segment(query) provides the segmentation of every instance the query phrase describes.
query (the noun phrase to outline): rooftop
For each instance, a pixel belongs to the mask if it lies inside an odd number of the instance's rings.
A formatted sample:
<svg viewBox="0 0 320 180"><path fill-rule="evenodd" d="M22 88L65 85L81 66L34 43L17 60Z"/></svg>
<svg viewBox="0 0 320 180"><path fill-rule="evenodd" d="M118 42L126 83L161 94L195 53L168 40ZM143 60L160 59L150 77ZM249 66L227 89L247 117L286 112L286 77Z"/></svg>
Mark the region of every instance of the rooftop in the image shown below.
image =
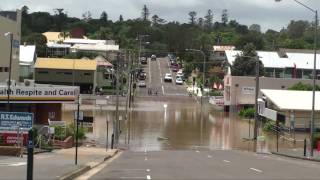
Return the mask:
<svg viewBox="0 0 320 180"><path fill-rule="evenodd" d="M30 45L24 46L26 45L20 45L20 55L19 53L20 65L21 63L26 64L33 64L33 63L35 59L36 53L35 55L36 46L34 45Z"/></svg>
<svg viewBox="0 0 320 180"><path fill-rule="evenodd" d="M262 89L261 91L266 97L269 100L276 106L281 110L285 110L304 111L311 111L312 107L312 91L304 91L284 90L280 90ZM315 111L320 111L320 92L316 92L315 107Z"/></svg>
<svg viewBox="0 0 320 180"><path fill-rule="evenodd" d="M264 65L264 67L269 68L294 68L295 64L297 69L313 69L314 54L308 53L297 53L289 52L291 53L286 53L287 57L280 57L278 53L278 52L261 51L257 51L257 53ZM233 50L226 50L225 52L229 63L232 65L236 57L236 55L241 55L243 51ZM318 60L317 63L317 69L320 69L320 63ZM320 59L320 54L317 54L317 59Z"/></svg>
<svg viewBox="0 0 320 180"><path fill-rule="evenodd" d="M60 36L61 32L44 32L46 33L41 33L47 38L47 42L50 43L57 43L59 41L63 41L63 37ZM68 38L70 37L65 37Z"/></svg>
<svg viewBox="0 0 320 180"><path fill-rule="evenodd" d="M69 59L51 58L38 58L35 64L35 68L38 69L67 69L72 70L70 69L81 70L96 70L97 66L97 64L96 60L92 60L74 59Z"/></svg>
<svg viewBox="0 0 320 180"><path fill-rule="evenodd" d="M85 39L69 38L71 39L67 39L63 41L66 44L106 44L106 40L95 40L89 39Z"/></svg>
<svg viewBox="0 0 320 180"><path fill-rule="evenodd" d="M71 49L79 50L96 51L118 51L119 49L119 45L113 45L97 44L76 44L70 48L73 48Z"/></svg>

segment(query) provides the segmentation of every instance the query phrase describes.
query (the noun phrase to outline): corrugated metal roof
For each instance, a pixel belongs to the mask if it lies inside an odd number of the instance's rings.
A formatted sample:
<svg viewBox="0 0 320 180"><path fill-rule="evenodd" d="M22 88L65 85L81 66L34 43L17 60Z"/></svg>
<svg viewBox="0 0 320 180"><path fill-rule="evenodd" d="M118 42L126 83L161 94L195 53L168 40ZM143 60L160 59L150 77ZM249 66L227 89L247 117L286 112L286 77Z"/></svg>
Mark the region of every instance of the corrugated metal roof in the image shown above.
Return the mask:
<svg viewBox="0 0 320 180"><path fill-rule="evenodd" d="M83 39L72 38L64 40L64 43L71 44L106 44L106 40L97 40L87 39Z"/></svg>
<svg viewBox="0 0 320 180"><path fill-rule="evenodd" d="M286 110L305 111L311 111L312 107L312 91L302 91L284 90L280 90L262 89L261 91L267 98L269 100L274 104L281 110ZM315 110L320 111L320 92L316 92L315 106Z"/></svg>
<svg viewBox="0 0 320 180"><path fill-rule="evenodd" d="M96 70L97 64L96 60L91 60L73 59L68 59L50 58L38 58L35 64L35 68L38 69L64 69L87 70Z"/></svg>
<svg viewBox="0 0 320 180"><path fill-rule="evenodd" d="M72 49L79 50L96 51L118 51L119 49L119 45L113 45L97 44L76 44L70 48Z"/></svg>
<svg viewBox="0 0 320 180"><path fill-rule="evenodd" d="M264 67L269 68L293 68L295 64L297 69L313 69L313 67L314 55L309 53L286 53L288 57L286 58L280 58L277 52L257 51L257 53L264 65ZM233 64L236 55L241 55L242 51L233 50L227 50L225 51L229 64ZM317 65L317 69L320 69L320 54L317 54L317 60L318 58Z"/></svg>
<svg viewBox="0 0 320 180"><path fill-rule="evenodd" d="M36 46L34 45L27 45L29 46L20 45L20 50L19 59L20 63L24 63L24 64L28 63L29 64L33 64L35 56L35 54Z"/></svg>

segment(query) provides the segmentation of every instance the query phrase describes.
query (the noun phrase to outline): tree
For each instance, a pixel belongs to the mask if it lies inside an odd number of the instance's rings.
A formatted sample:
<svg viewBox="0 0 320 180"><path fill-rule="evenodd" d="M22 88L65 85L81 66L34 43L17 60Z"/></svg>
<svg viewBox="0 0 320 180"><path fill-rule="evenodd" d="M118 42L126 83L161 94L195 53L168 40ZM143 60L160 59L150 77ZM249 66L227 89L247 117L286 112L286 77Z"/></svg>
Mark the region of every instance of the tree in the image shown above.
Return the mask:
<svg viewBox="0 0 320 180"><path fill-rule="evenodd" d="M228 20L228 10L227 9L223 9L221 18L221 22L225 25L227 24Z"/></svg>
<svg viewBox="0 0 320 180"><path fill-rule="evenodd" d="M199 19L198 17L198 26L202 28L204 27L204 19L200 17Z"/></svg>
<svg viewBox="0 0 320 180"><path fill-rule="evenodd" d="M207 15L203 18L205 18L205 21L204 21L206 29L209 30L212 28L213 24L213 13L211 9L210 8L207 12Z"/></svg>
<svg viewBox="0 0 320 180"><path fill-rule="evenodd" d="M257 24L252 24L249 28L250 32L251 31L259 32L260 34L261 30L261 26Z"/></svg>
<svg viewBox="0 0 320 180"><path fill-rule="evenodd" d="M145 4L142 9L142 20L144 21L148 21L149 20L149 16L150 14L149 10Z"/></svg>
<svg viewBox="0 0 320 180"><path fill-rule="evenodd" d="M64 9L62 8L56 8L58 9L54 9L55 14L53 18L55 23L55 27L56 25L55 30L56 30L60 32L64 27L65 23L67 20L68 19L66 14L64 13Z"/></svg>
<svg viewBox="0 0 320 180"><path fill-rule="evenodd" d="M192 12L189 12L189 17L190 23L191 25L195 25L196 19L196 15L198 14L194 11L190 11Z"/></svg>
<svg viewBox="0 0 320 180"><path fill-rule="evenodd" d="M108 14L104 11L103 11L100 17L100 20L105 23L108 21Z"/></svg>
<svg viewBox="0 0 320 180"><path fill-rule="evenodd" d="M295 84L292 86L288 88L288 90L292 90L305 91L312 91L313 89L312 85L307 83L305 84L301 82L300 82L296 84ZM320 91L320 88L317 84L315 88L317 90L315 91Z"/></svg>
<svg viewBox="0 0 320 180"><path fill-rule="evenodd" d="M307 21L301 21L303 20L298 21L294 21L292 20L288 26L287 28L287 32L289 36L289 37L294 38L301 38L306 30L310 25Z"/></svg>
<svg viewBox="0 0 320 180"><path fill-rule="evenodd" d="M123 16L121 14L119 17L119 22L123 22Z"/></svg>
<svg viewBox="0 0 320 180"><path fill-rule="evenodd" d="M85 22L89 22L92 18L92 15L90 11L87 11L82 14L83 19Z"/></svg>
<svg viewBox="0 0 320 180"><path fill-rule="evenodd" d="M255 57L257 57L257 54L255 50L255 46L254 45L250 43L245 46L241 55L237 55L237 56L232 66L231 67L231 72L233 76L255 76L256 74L256 61ZM259 59L259 66L260 76L263 76L264 74L264 70L262 62Z"/></svg>
<svg viewBox="0 0 320 180"><path fill-rule="evenodd" d="M29 7L28 6L24 6L21 8L22 14L23 15L28 15Z"/></svg>
<svg viewBox="0 0 320 180"><path fill-rule="evenodd" d="M154 15L153 17L152 15L152 25L156 26L160 24L164 24L166 21L163 19L158 17L158 15Z"/></svg>
<svg viewBox="0 0 320 180"><path fill-rule="evenodd" d="M24 37L22 41L27 43L29 45L35 45L36 47L36 52L38 57L45 57L46 55L46 48L47 40L45 36L40 33L33 33L29 35L25 37Z"/></svg>

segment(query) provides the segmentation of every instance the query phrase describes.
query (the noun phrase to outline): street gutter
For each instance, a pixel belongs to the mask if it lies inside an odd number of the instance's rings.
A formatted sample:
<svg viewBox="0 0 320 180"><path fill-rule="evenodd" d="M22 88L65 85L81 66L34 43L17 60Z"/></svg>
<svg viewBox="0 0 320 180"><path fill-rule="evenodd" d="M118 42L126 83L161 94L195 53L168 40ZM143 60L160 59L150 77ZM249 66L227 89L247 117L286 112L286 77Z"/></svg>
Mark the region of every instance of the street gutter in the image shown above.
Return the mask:
<svg viewBox="0 0 320 180"><path fill-rule="evenodd" d="M320 159L316 159L312 158L304 157L295 156L282 153L276 152L271 152L272 154L285 157L296 159L304 160L316 162L320 162Z"/></svg>
<svg viewBox="0 0 320 180"><path fill-rule="evenodd" d="M108 155L101 161L99 162L90 162L83 166L81 166L77 169L73 171L67 173L58 178L58 180L70 180L74 179L79 176L98 166L102 164L106 161L115 156L120 150L116 150L112 153L114 154Z"/></svg>

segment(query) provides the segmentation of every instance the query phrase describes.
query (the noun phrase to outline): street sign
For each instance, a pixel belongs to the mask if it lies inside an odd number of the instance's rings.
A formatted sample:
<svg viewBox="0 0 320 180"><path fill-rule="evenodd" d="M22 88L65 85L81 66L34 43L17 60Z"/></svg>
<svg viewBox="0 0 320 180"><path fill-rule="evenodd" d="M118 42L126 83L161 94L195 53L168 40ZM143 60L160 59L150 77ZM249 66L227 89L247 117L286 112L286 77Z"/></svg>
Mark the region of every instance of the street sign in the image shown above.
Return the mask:
<svg viewBox="0 0 320 180"><path fill-rule="evenodd" d="M17 128L20 128L20 130L26 132L33 127L33 113L17 112L0 112L0 132L17 131Z"/></svg>
<svg viewBox="0 0 320 180"><path fill-rule="evenodd" d="M84 119L84 115L83 111L79 111L79 120L82 121ZM78 112L76 111L74 111L74 119L77 120L77 118Z"/></svg>

